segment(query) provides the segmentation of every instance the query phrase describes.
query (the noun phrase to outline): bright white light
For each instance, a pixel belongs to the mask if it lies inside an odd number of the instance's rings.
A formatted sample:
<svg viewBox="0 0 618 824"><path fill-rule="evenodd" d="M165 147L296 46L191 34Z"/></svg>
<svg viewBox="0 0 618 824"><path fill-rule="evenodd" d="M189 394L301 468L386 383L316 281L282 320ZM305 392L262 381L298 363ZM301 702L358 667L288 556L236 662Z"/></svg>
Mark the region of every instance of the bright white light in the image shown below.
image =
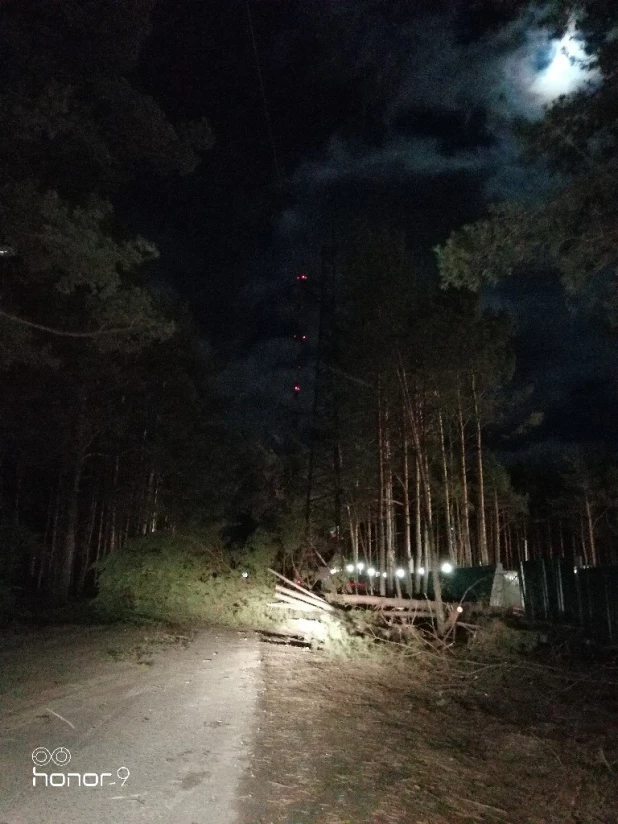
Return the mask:
<svg viewBox="0 0 618 824"><path fill-rule="evenodd" d="M352 564L347 564L346 567L346 571L349 573L353 573L355 569L354 565Z"/></svg>
<svg viewBox="0 0 618 824"><path fill-rule="evenodd" d="M418 568L418 572L421 576L425 574L425 570L422 566Z"/></svg>
<svg viewBox="0 0 618 824"><path fill-rule="evenodd" d="M357 565L358 572L359 571L363 571L364 567L364 563L360 562Z"/></svg>
<svg viewBox="0 0 618 824"><path fill-rule="evenodd" d="M387 577L387 573L385 572L383 572L382 575L383 578L386 578Z"/></svg>
<svg viewBox="0 0 618 824"><path fill-rule="evenodd" d="M575 91L587 81L594 79L598 76L598 71L589 67L590 58L586 53L583 41L576 32L575 24L571 23L561 40L553 40L550 45L551 55L548 63L536 76L530 89L545 101L549 102L562 95L566 95Z"/></svg>
<svg viewBox="0 0 618 824"><path fill-rule="evenodd" d="M333 575L338 573L339 571L340 570L336 567L330 569L330 573L333 574Z"/></svg>
<svg viewBox="0 0 618 824"><path fill-rule="evenodd" d="M244 571L242 573L242 577L244 578L248 578L248 572Z"/></svg>
<svg viewBox="0 0 618 824"><path fill-rule="evenodd" d="M453 572L453 565L449 562L444 562L441 566L441 571L445 574L449 574Z"/></svg>
<svg viewBox="0 0 618 824"><path fill-rule="evenodd" d="M399 568L396 571L396 577L398 578L402 578L405 576L405 572L403 569Z"/></svg>
<svg viewBox="0 0 618 824"><path fill-rule="evenodd" d="M373 577L376 575L376 571L375 568L371 567L370 566L367 570L367 574L369 577Z"/></svg>

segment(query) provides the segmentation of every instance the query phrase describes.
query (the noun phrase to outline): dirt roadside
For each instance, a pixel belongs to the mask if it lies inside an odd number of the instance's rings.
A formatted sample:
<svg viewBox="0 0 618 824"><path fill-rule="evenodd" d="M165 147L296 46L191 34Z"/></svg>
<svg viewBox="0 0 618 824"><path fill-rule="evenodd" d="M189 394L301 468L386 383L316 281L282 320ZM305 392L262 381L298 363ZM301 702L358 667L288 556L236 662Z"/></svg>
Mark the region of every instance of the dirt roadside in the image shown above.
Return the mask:
<svg viewBox="0 0 618 824"><path fill-rule="evenodd" d="M501 822L505 824L616 824L618 818L618 706L615 686L522 661L445 663L416 660L404 666L337 661L297 648L262 645L265 692L261 698L253 775L243 781L243 824L463 824L467 822Z"/></svg>
<svg viewBox="0 0 618 824"><path fill-rule="evenodd" d="M316 652L261 643L252 635L224 630L206 630L196 633L121 627L71 627L11 632L0 642L0 824L115 824L119 821L170 824L463 824L468 821L523 824L618 824L618 704L615 686L593 675L543 667L530 660L464 660L421 656L406 663L334 660ZM33 749L65 747L71 753L71 771L113 774L104 787L32 787ZM111 785L120 766L131 772L124 786ZM39 770L64 772L55 766Z"/></svg>

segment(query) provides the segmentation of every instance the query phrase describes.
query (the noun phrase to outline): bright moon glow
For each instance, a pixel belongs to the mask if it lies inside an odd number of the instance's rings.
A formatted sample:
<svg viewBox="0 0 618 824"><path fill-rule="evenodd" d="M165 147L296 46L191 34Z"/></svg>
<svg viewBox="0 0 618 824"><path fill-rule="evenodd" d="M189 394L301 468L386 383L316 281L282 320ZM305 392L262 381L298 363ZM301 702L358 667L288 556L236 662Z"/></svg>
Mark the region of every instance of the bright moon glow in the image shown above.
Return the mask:
<svg viewBox="0 0 618 824"><path fill-rule="evenodd" d="M577 35L574 25L571 24L561 39L551 41L544 67L538 72L531 86L532 91L546 102L550 102L559 96L569 94L577 90L587 81L595 79L597 72L589 67L590 59L586 53L582 39Z"/></svg>

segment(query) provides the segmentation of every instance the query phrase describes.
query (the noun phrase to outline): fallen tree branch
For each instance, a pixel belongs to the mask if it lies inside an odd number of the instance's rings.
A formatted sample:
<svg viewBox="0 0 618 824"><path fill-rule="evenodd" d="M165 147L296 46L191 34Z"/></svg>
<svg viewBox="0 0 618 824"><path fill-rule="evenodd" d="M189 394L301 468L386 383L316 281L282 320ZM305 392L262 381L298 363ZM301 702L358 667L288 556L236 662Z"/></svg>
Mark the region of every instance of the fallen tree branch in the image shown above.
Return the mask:
<svg viewBox="0 0 618 824"><path fill-rule="evenodd" d="M101 337L107 335L125 334L146 328L148 326L137 327L133 324L128 326L111 328L104 328L95 330L78 332L64 329L58 329L41 324L25 319L0 309L0 316L15 323L60 337L65 337L81 339L85 339ZM149 326L153 326L152 322Z"/></svg>

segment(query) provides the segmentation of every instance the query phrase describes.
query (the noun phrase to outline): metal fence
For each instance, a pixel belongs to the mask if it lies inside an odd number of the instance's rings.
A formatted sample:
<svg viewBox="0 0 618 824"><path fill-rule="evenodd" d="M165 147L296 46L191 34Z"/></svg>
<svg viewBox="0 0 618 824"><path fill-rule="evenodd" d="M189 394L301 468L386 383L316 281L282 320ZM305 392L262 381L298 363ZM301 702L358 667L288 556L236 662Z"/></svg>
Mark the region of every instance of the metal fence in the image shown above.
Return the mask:
<svg viewBox="0 0 618 824"><path fill-rule="evenodd" d="M605 642L614 643L618 641L618 566L575 568L572 561L557 559L522 562L520 568L520 580L526 614L530 620L567 624L580 627L587 637Z"/></svg>
<svg viewBox="0 0 618 824"><path fill-rule="evenodd" d="M440 580L443 600L447 602L458 602L462 599L468 601L485 601L489 602L496 568L494 564L493 566L464 567L456 567L448 574L440 573ZM425 594L429 599L434 599L433 577L428 574L425 580Z"/></svg>

